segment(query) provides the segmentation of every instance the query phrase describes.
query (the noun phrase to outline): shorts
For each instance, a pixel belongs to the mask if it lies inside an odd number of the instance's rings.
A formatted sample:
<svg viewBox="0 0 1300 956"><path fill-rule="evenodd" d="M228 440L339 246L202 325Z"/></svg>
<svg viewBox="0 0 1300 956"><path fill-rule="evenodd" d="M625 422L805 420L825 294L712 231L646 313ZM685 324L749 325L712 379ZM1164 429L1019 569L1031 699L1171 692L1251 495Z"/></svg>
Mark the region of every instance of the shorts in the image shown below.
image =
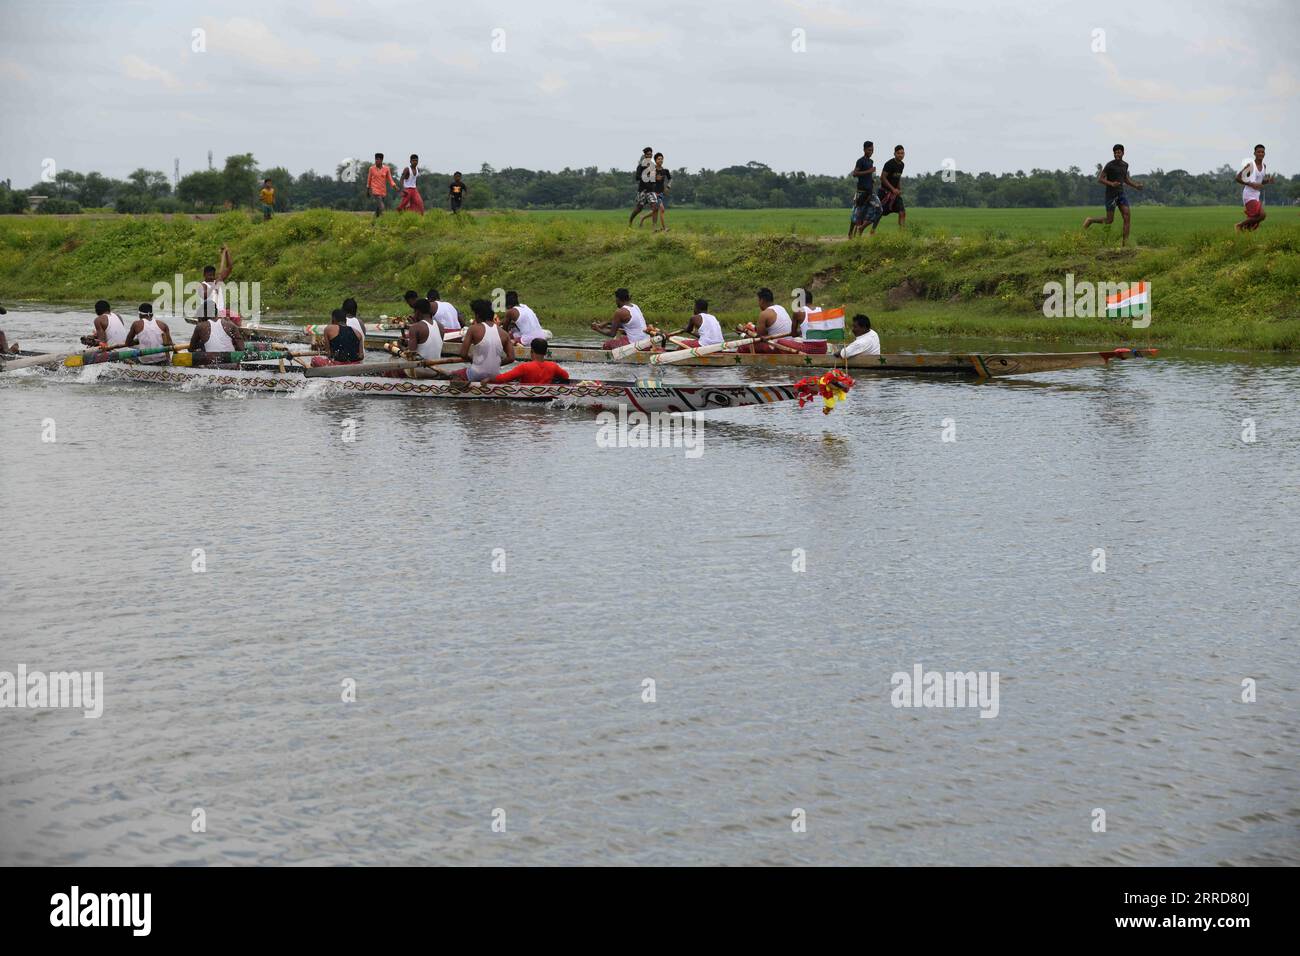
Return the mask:
<svg viewBox="0 0 1300 956"><path fill-rule="evenodd" d="M637 196L637 205L642 206L650 206L658 204L658 194L652 190L639 190Z"/></svg>
<svg viewBox="0 0 1300 956"><path fill-rule="evenodd" d="M1258 217L1262 211L1262 202L1258 199L1253 199L1246 202L1244 206L1245 215L1250 218Z"/></svg>
<svg viewBox="0 0 1300 956"><path fill-rule="evenodd" d="M269 219L272 215L273 211L273 206L269 204L262 204L261 208L264 217Z"/></svg>
<svg viewBox="0 0 1300 956"><path fill-rule="evenodd" d="M666 193L655 193L656 201L660 208L666 208L668 204L668 198Z"/></svg>
<svg viewBox="0 0 1300 956"><path fill-rule="evenodd" d="M851 212L851 225L858 225L866 222L869 207L866 205L855 205Z"/></svg>
<svg viewBox="0 0 1300 956"><path fill-rule="evenodd" d="M901 193L895 196L888 190L883 187L878 191L878 199L881 209L880 216L888 215L894 213L901 214L905 212L905 207Z"/></svg>
<svg viewBox="0 0 1300 956"><path fill-rule="evenodd" d="M1125 194L1121 191L1116 197L1107 197L1105 201L1105 208L1107 212L1113 212L1117 206L1130 206Z"/></svg>
<svg viewBox="0 0 1300 956"><path fill-rule="evenodd" d="M853 202L854 206L864 205L868 204L872 196L872 191L870 188L864 189L861 188L855 191Z"/></svg>

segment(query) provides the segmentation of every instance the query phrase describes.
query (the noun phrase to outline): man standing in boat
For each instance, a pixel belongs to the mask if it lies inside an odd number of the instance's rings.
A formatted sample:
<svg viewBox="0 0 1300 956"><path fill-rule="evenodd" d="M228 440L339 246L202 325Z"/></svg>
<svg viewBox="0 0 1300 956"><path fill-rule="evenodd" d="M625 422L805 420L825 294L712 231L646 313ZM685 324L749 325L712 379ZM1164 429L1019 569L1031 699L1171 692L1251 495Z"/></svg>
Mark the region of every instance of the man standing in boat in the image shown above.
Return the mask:
<svg viewBox="0 0 1300 956"><path fill-rule="evenodd" d="M210 300L201 303L198 319L188 347L191 352L222 353L234 351L243 351L245 342L240 327L229 319L222 316L214 302Z"/></svg>
<svg viewBox="0 0 1300 956"><path fill-rule="evenodd" d="M765 287L757 291L758 305L760 309L760 314L757 320L752 326L753 332L744 334L759 338L776 337L790 338L793 334L793 324L790 316L783 306L775 302L772 291ZM739 347L740 352L776 353L781 350L771 343L765 341Z"/></svg>
<svg viewBox="0 0 1300 956"><path fill-rule="evenodd" d="M566 370L554 362L547 360L548 346L544 338L535 338L530 345L531 359L517 365L509 371L501 373L492 379L493 384L503 384L516 381L528 385L564 384L570 381L570 376Z"/></svg>
<svg viewBox="0 0 1300 956"><path fill-rule="evenodd" d="M378 218L384 211L389 186L395 189L399 188L392 175L392 171L384 161L384 153L376 153L374 162L368 170L367 179L367 188L369 196L374 205L375 217Z"/></svg>
<svg viewBox="0 0 1300 956"><path fill-rule="evenodd" d="M417 186L418 174L418 155L412 154L409 159L409 164L402 172L402 197L397 208L398 212L411 209L423 215L425 211L423 202Z"/></svg>
<svg viewBox="0 0 1300 956"><path fill-rule="evenodd" d="M545 341L551 339L551 332L543 328L534 310L520 302L517 291L507 290L505 297L506 311L504 315L504 326L520 344L527 346L538 340Z"/></svg>
<svg viewBox="0 0 1300 956"><path fill-rule="evenodd" d="M231 318L238 324L239 316L229 316L224 295L226 281L233 271L233 262L228 245L222 244L219 257L219 267L206 266L203 271L203 281L199 284L198 297L199 304L209 301L215 303L219 315Z"/></svg>
<svg viewBox="0 0 1300 956"><path fill-rule="evenodd" d="M173 342L168 325L164 322L153 317L153 309L151 303L140 303L137 319L128 330L125 342L126 347L137 347L145 349L152 349L173 346ZM139 362L155 364L167 362L167 356L164 352L140 358Z"/></svg>
<svg viewBox="0 0 1300 956"><path fill-rule="evenodd" d="M460 353L461 357L470 363L467 367L454 373L449 377L465 379L470 382L489 382L498 375L503 363L513 363L516 359L513 343L504 328L497 325L490 301L477 299L470 302L474 320L463 336Z"/></svg>
<svg viewBox="0 0 1300 956"><path fill-rule="evenodd" d="M611 320L604 323L593 322L590 327L595 331L610 337L603 343L602 348L608 350L624 345L640 343L649 338L644 317L638 306L631 301L630 293L625 287L615 290L616 310Z"/></svg>
<svg viewBox="0 0 1300 956"><path fill-rule="evenodd" d="M1130 232L1130 215L1129 202L1124 191L1125 184L1140 191L1144 186L1129 179L1129 164L1123 160L1125 150L1123 144L1114 144L1113 149L1113 159L1104 166L1097 179L1105 186L1105 217L1086 217L1083 224L1085 232L1092 224L1112 224L1115 210L1119 209L1123 220L1122 245L1126 245Z"/></svg>

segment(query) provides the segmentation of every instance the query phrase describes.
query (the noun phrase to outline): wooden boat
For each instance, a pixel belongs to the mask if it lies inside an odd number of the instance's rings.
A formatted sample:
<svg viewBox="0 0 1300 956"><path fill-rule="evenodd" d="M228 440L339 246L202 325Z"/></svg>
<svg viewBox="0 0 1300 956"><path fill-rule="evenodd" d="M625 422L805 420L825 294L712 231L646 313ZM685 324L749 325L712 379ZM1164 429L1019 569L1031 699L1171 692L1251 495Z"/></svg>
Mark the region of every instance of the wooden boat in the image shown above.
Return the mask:
<svg viewBox="0 0 1300 956"><path fill-rule="evenodd" d="M954 377L979 380L1079 368L1108 366L1112 361L1154 357L1159 350L1118 348L1113 350L1051 353L898 353L855 357L845 360L831 354L719 352L678 362L681 366L845 369L860 375L892 375ZM550 342L548 359L561 363L594 364L648 363L654 351L637 352L617 362L611 359L609 351L595 346ZM311 336L302 328L275 325L244 329L246 334L260 334L282 341L310 342ZM399 331L370 322L366 327L366 346L377 346L401 340ZM459 355L460 342L444 344L444 357Z"/></svg>
<svg viewBox="0 0 1300 956"><path fill-rule="evenodd" d="M558 385L489 384L439 379L417 379L354 375L312 379L300 373L268 370L227 370L107 363L96 367L97 380L121 380L153 384L278 393L318 390L324 395L429 399L500 400L535 403L555 403L560 406L605 410L627 409L644 412L699 412L817 398L817 389L791 383L770 385L666 385L648 388L629 382L579 381Z"/></svg>

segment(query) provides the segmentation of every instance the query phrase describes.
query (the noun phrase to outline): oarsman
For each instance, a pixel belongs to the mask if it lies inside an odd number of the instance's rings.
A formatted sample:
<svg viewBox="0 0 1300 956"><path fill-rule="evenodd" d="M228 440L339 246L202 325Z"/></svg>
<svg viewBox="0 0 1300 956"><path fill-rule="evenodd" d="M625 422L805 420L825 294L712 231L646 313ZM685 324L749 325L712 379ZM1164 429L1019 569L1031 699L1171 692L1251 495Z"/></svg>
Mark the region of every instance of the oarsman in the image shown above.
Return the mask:
<svg viewBox="0 0 1300 956"><path fill-rule="evenodd" d="M858 158L853 169L848 175L856 179L856 187L848 239L860 234L866 224L867 217L866 212L869 207L873 191L875 166L872 157L875 148L871 141L864 141L863 146L863 155Z"/></svg>
<svg viewBox="0 0 1300 956"><path fill-rule="evenodd" d="M757 297L760 314L753 326L753 337L766 337L791 338L793 334L793 325L791 317L785 308L775 302L772 291L765 287L757 291ZM769 342L759 342L739 347L741 352L753 352L772 353L783 351ZM747 337L751 334L746 332Z"/></svg>
<svg viewBox="0 0 1300 956"><path fill-rule="evenodd" d="M604 323L593 322L590 327L595 331L610 337L601 346L606 350L625 345L643 342L649 338L644 317L638 306L631 301L630 293L625 287L615 290L616 309L611 320Z"/></svg>
<svg viewBox="0 0 1300 956"><path fill-rule="evenodd" d="M693 342L692 347L720 344L725 340L719 320L708 311L709 307L708 301L701 298L694 301L695 311L679 334Z"/></svg>
<svg viewBox="0 0 1300 956"><path fill-rule="evenodd" d="M645 147L634 172L634 181L637 191L636 202L629 219L629 227L633 224L638 214L644 209L657 207L657 198L653 188L655 179L653 152L653 147Z"/></svg>
<svg viewBox="0 0 1300 956"><path fill-rule="evenodd" d="M1126 184L1140 191L1144 186L1129 179L1129 164L1123 160L1125 150L1123 144L1114 144L1113 149L1113 159L1104 166L1097 179L1105 186L1105 217L1086 217L1083 224L1084 231L1093 224L1112 224L1117 206L1123 219L1122 245L1126 245L1130 232L1130 215L1129 202L1124 190Z"/></svg>
<svg viewBox="0 0 1300 956"><path fill-rule="evenodd" d="M408 350L415 353L419 359L428 361L442 358L443 344L441 329L433 319L430 303L425 298L415 301L413 319L404 332L405 344Z"/></svg>
<svg viewBox="0 0 1300 956"><path fill-rule="evenodd" d="M1237 173L1236 182L1243 186L1242 198L1244 207L1245 219L1235 225L1235 231L1254 230L1267 217L1263 205L1263 188L1275 181L1271 174L1266 174L1265 147L1258 143L1254 148L1254 160Z"/></svg>
<svg viewBox="0 0 1300 956"><path fill-rule="evenodd" d="M418 172L418 157L415 153L409 157L409 165L403 169L401 176L401 185L402 197L397 207L397 211L412 209L423 215L425 211L423 202L417 186Z"/></svg>
<svg viewBox="0 0 1300 956"><path fill-rule="evenodd" d="M343 300L342 307L346 323L361 337L361 353L364 358L365 352L364 344L366 332L364 324L358 317L358 306L354 297Z"/></svg>
<svg viewBox="0 0 1300 956"><path fill-rule="evenodd" d="M328 365L353 364L361 362L364 354L362 344L363 336L358 334L347 322L343 309L335 309L332 313L332 321L321 334L328 356L317 356L312 359L312 365L316 367Z"/></svg>
<svg viewBox="0 0 1300 956"><path fill-rule="evenodd" d="M168 325L164 322L154 318L152 305L148 302L139 304L138 317L132 324L128 330L125 342L126 347L138 347L144 349L150 349L173 346L173 342ZM168 361L168 357L164 352L156 355L145 356L138 360L144 363L163 363Z"/></svg>
<svg viewBox="0 0 1300 956"><path fill-rule="evenodd" d="M543 328L534 310L525 304L521 303L517 291L508 290L505 297L506 311L504 315L506 329L521 344L527 346L538 340L544 341L551 339L551 332Z"/></svg>
<svg viewBox="0 0 1300 956"><path fill-rule="evenodd" d="M19 353L19 346L17 342L9 344L4 332L0 329L0 353ZM0 306L0 315L7 314L7 310Z"/></svg>
<svg viewBox="0 0 1300 956"><path fill-rule="evenodd" d="M243 350L245 346L242 331L238 325L220 314L215 303L209 300L202 303L197 318L197 322L189 344L190 352L221 353Z"/></svg>
<svg viewBox="0 0 1300 956"><path fill-rule="evenodd" d="M844 346L839 353L840 357L847 359L859 355L880 355L880 343L878 335L872 328L869 317L864 314L858 314L853 317L852 326L854 337L853 341Z"/></svg>
<svg viewBox="0 0 1300 956"><path fill-rule="evenodd" d="M407 290L402 297L408 310L407 319L408 322L414 320L414 304L420 298L417 292L413 290Z"/></svg>
<svg viewBox="0 0 1300 956"><path fill-rule="evenodd" d="M375 217L377 218L384 212L389 187L398 188L393 178L391 170L384 161L384 153L376 153L374 162L368 170L367 179L367 191L374 205Z"/></svg>
<svg viewBox="0 0 1300 956"><path fill-rule="evenodd" d="M220 315L231 318L238 324L240 320L240 316L229 316L224 295L225 285L233 270L233 262L228 245L222 244L219 257L219 266L206 266L203 271L203 281L199 284L198 299L199 304L209 301L215 303Z"/></svg>
<svg viewBox="0 0 1300 956"><path fill-rule="evenodd" d="M467 192L467 184L463 182L462 176L461 172L457 171L453 174L453 179L449 185L449 203L452 214L458 214Z"/></svg>
<svg viewBox="0 0 1300 956"><path fill-rule="evenodd" d="M807 324L811 317L821 312L821 308L814 305L814 294L809 290L802 290L803 307L796 310L793 317L798 338L807 339Z"/></svg>
<svg viewBox="0 0 1300 956"><path fill-rule="evenodd" d="M444 334L457 331L462 328L458 311L450 302L441 300L439 291L432 287L427 294L427 298L433 311L434 318L441 327Z"/></svg>
<svg viewBox="0 0 1300 956"><path fill-rule="evenodd" d="M497 324L489 300L477 299L470 302L474 320L463 336L460 352L461 357L470 363L467 367L451 374L451 378L462 378L472 382L489 382L499 374L503 363L513 363L516 359L513 343L504 328Z"/></svg>
<svg viewBox="0 0 1300 956"><path fill-rule="evenodd" d="M896 145L893 158L887 161L881 169L880 185L878 195L881 207L881 217L894 213L898 215L899 229L904 228L906 213L901 193L905 151L903 145ZM879 221L878 217L871 225L870 234L874 234Z"/></svg>
<svg viewBox="0 0 1300 956"><path fill-rule="evenodd" d="M540 385L566 383L571 379L566 370L554 362L547 360L548 348L547 340L536 337L530 344L531 359L517 365L509 371L499 374L492 379L493 384L500 384L517 381L529 385Z"/></svg>
<svg viewBox="0 0 1300 956"><path fill-rule="evenodd" d="M125 345L127 337L127 327L123 320L112 310L109 302L105 300L98 300L95 304L95 317L91 334L92 344L113 348Z"/></svg>

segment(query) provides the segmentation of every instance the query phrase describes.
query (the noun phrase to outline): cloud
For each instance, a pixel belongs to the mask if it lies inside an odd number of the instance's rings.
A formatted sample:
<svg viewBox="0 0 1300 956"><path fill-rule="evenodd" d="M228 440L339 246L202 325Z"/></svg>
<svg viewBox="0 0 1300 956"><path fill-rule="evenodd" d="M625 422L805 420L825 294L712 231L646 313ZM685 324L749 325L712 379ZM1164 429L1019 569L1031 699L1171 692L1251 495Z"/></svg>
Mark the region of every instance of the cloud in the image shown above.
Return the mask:
<svg viewBox="0 0 1300 956"><path fill-rule="evenodd" d="M1270 74L1264 86L1270 95L1285 99L1300 98L1300 82L1287 68L1282 67Z"/></svg>
<svg viewBox="0 0 1300 956"><path fill-rule="evenodd" d="M293 69L318 66L320 59L312 50L290 47L262 21L239 16L225 21L220 21L204 18L202 23L208 34L208 54L227 54L269 66Z"/></svg>
<svg viewBox="0 0 1300 956"><path fill-rule="evenodd" d="M633 45L637 46L654 44L666 37L662 31L648 31L631 28L626 29L590 31L579 35L597 48L606 48Z"/></svg>
<svg viewBox="0 0 1300 956"><path fill-rule="evenodd" d="M411 47L404 47L394 42L387 42L377 48L374 58L376 62L402 64L416 62L420 57L420 51Z"/></svg>
<svg viewBox="0 0 1300 956"><path fill-rule="evenodd" d="M131 79L143 82L157 82L169 89L175 89L180 86L180 82L172 73L133 54L129 54L120 58L124 75Z"/></svg>
<svg viewBox="0 0 1300 956"><path fill-rule="evenodd" d="M312 7L313 15L317 17L334 19L347 17L347 12L343 5L333 0L313 0Z"/></svg>
<svg viewBox="0 0 1300 956"><path fill-rule="evenodd" d="M1111 57L1101 56L1094 58L1100 61L1107 74L1108 85L1115 91L1132 100L1154 103L1191 103L1204 105L1222 103L1239 94L1228 86L1213 86L1194 88L1149 79L1125 77Z"/></svg>
<svg viewBox="0 0 1300 956"><path fill-rule="evenodd" d="M869 29L879 27L881 22L873 18L861 16L841 8L824 4L812 4L804 3L799 0L785 0L785 6L795 12L803 22L794 25L799 26L806 22L817 26L845 29Z"/></svg>

